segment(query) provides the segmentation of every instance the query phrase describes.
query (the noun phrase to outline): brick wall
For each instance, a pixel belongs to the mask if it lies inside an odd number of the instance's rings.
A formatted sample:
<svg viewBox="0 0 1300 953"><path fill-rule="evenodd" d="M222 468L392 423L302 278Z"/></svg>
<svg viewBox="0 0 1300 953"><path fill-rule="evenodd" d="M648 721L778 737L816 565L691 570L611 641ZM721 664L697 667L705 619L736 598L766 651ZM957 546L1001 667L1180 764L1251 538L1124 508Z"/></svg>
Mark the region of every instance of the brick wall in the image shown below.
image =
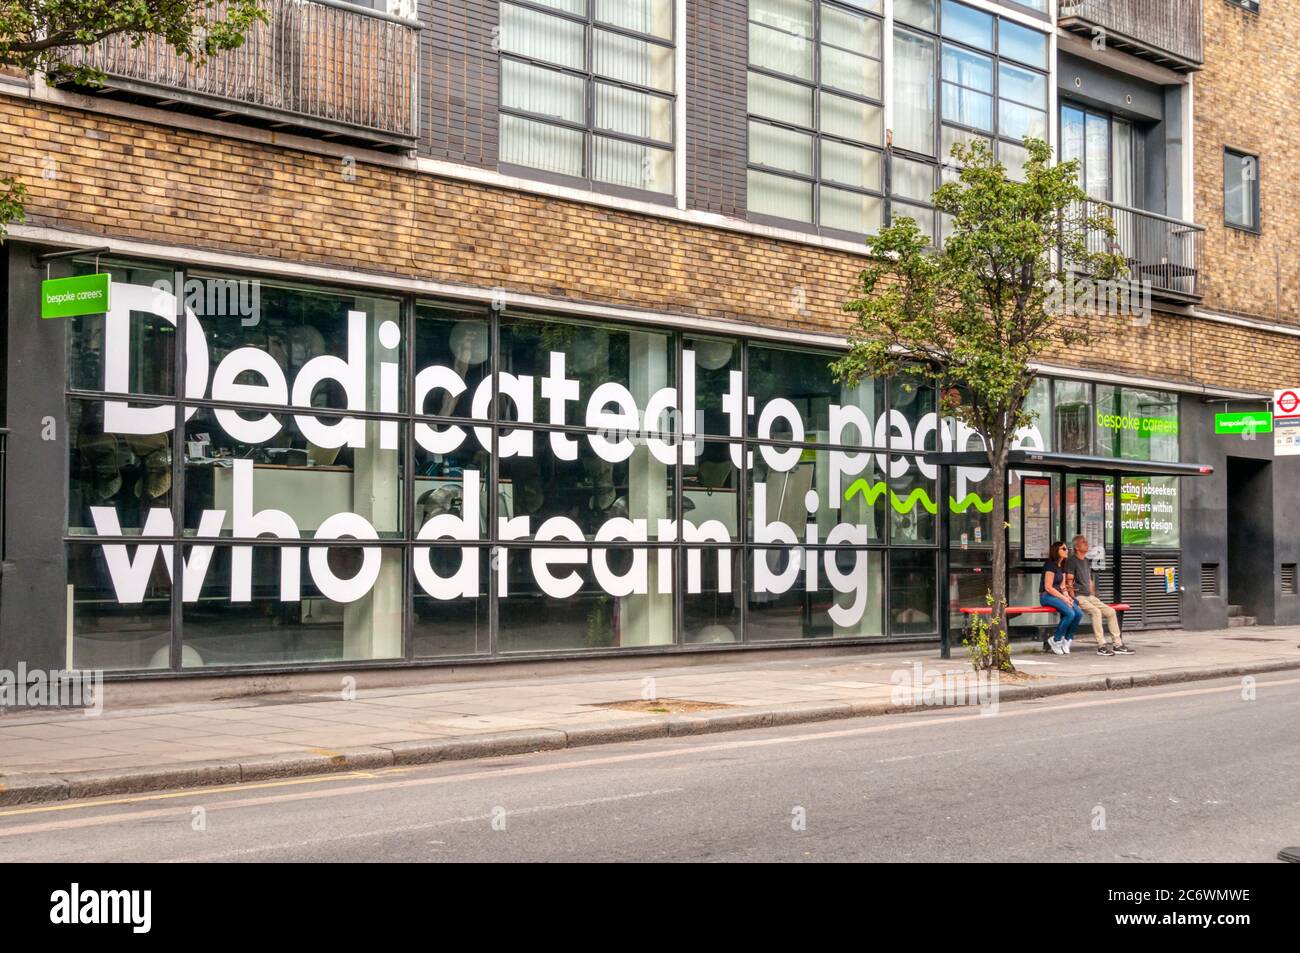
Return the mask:
<svg viewBox="0 0 1300 953"><path fill-rule="evenodd" d="M0 174L17 174L29 185L29 222L104 235L544 295L822 333L848 330L840 305L851 294L862 259L857 255L375 166L358 165L352 182L338 160L260 144L230 140L0 96L0 139L12 145L0 158ZM1300 339L1159 313L1147 327L1120 326L1086 350L1055 357L1056 363L1238 389L1271 390L1278 380L1293 379L1300 354Z"/></svg>
<svg viewBox="0 0 1300 953"><path fill-rule="evenodd" d="M1208 226L1204 249L1205 306L1300 325L1300 182L1292 169L1300 150L1300 127L1296 122L1296 90L1300 88L1300 3L1264 2L1258 15L1219 0L1204 0L1206 67L1194 77L1196 220ZM1223 226L1224 147L1260 155L1261 233L1256 235Z"/></svg>

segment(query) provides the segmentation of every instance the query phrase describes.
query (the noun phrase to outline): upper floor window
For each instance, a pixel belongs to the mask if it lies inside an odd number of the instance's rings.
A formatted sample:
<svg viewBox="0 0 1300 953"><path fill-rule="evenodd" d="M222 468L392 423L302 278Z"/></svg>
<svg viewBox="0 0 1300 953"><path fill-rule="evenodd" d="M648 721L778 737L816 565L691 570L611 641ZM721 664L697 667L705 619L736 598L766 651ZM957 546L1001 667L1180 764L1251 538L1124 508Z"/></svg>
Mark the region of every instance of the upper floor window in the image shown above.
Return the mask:
<svg viewBox="0 0 1300 953"><path fill-rule="evenodd" d="M1091 198L1131 207L1137 206L1137 176L1134 156L1135 138L1133 125L1124 119L1063 102L1061 109L1061 157L1063 161L1079 160L1078 182Z"/></svg>
<svg viewBox="0 0 1300 953"><path fill-rule="evenodd" d="M882 0L749 0L748 151L748 208L751 213L809 223L825 229L864 234L877 231L883 222Z"/></svg>
<svg viewBox="0 0 1300 953"><path fill-rule="evenodd" d="M893 152L890 169L891 219L910 215L933 240L939 233L929 198L938 183L940 163L947 164L953 144L980 140L989 145L1014 177L1020 175L1027 156L1022 144L1025 137L1048 138L1048 34L950 0L895 0L893 117Z"/></svg>
<svg viewBox="0 0 1300 953"><path fill-rule="evenodd" d="M1224 149L1224 220L1227 225L1251 231L1260 231L1259 156Z"/></svg>
<svg viewBox="0 0 1300 953"><path fill-rule="evenodd" d="M503 0L500 5L500 163L582 180L595 189L674 193L674 114L675 68L673 1L669 0Z"/></svg>

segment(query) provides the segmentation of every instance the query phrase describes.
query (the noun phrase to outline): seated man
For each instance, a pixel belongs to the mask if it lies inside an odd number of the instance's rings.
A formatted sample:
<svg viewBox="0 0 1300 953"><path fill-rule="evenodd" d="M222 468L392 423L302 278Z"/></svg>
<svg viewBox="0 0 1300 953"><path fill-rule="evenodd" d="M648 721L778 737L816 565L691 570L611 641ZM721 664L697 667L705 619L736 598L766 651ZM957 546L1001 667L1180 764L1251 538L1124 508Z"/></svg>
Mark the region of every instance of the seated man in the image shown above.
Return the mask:
<svg viewBox="0 0 1300 953"><path fill-rule="evenodd" d="M1073 578L1067 584L1071 586L1079 609L1091 617L1094 633L1097 643L1097 654L1104 656L1135 654L1134 650L1124 645L1117 613L1114 609L1096 597L1095 579L1091 575L1091 568L1086 558L1089 548L1086 536L1078 535L1072 541L1072 552L1066 562L1066 573ZM1112 644L1108 646L1105 639L1102 621L1104 617L1112 637Z"/></svg>

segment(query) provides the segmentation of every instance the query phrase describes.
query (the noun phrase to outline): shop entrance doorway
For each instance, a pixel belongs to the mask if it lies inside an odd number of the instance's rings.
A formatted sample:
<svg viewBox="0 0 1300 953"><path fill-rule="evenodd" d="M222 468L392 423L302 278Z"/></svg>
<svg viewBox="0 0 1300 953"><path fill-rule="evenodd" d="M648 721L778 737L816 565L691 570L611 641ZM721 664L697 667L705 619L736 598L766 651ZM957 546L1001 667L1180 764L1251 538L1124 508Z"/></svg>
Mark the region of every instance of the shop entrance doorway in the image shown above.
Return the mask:
<svg viewBox="0 0 1300 953"><path fill-rule="evenodd" d="M1244 619L1248 625L1256 620L1266 623L1270 622L1275 582L1273 560L1272 461L1229 456L1227 460L1227 545L1226 588L1230 617Z"/></svg>

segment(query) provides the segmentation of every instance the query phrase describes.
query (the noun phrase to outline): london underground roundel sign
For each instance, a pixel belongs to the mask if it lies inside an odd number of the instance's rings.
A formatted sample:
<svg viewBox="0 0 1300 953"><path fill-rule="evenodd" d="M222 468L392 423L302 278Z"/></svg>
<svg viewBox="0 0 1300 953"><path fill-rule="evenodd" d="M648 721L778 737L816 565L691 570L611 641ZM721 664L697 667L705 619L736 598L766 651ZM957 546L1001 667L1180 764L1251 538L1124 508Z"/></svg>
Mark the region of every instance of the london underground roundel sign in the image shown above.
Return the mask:
<svg viewBox="0 0 1300 953"><path fill-rule="evenodd" d="M1300 387L1275 390L1273 404L1274 430L1274 455L1300 455Z"/></svg>

